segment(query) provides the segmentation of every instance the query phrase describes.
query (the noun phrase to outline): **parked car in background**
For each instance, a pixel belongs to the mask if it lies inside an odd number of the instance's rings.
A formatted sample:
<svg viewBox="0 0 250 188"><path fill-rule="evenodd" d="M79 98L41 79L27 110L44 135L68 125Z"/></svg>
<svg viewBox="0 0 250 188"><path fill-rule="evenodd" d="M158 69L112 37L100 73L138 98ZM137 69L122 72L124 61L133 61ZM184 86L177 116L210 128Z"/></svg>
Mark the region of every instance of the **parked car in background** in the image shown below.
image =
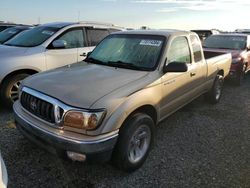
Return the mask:
<svg viewBox="0 0 250 188"><path fill-rule="evenodd" d="M24 80L20 87L20 99L14 103L13 107L17 127L23 135L49 149L63 153L73 160L83 161L96 159L102 161L108 160L112 157L115 165L124 171L133 171L140 167L146 159L153 141L155 125L165 118L202 94L206 93L207 99L212 103L218 103L221 97L224 77L228 75L231 62L231 54L216 55L212 54L204 55L201 44L197 34L190 32L171 30L144 30L138 31L134 30L111 34L103 40L83 62L38 74ZM204 56L210 57L205 60Z"/></svg>
<svg viewBox="0 0 250 188"><path fill-rule="evenodd" d="M249 36L250 32L250 29L236 29L235 32L237 33L248 34Z"/></svg>
<svg viewBox="0 0 250 188"><path fill-rule="evenodd" d="M21 80L22 80L28 76L39 72L63 66L82 61L86 58L87 53L93 50L96 44L97 44L105 37L111 33L122 30L122 29L111 24L86 22L70 23L58 22L60 23L51 23L38 26L30 30L7 41L4 45L0 47L0 88L1 104L3 103L7 106L11 107L13 102L18 98L18 88Z"/></svg>
<svg viewBox="0 0 250 188"><path fill-rule="evenodd" d="M8 28L16 26L16 24L4 23L0 23L0 32Z"/></svg>
<svg viewBox="0 0 250 188"><path fill-rule="evenodd" d="M8 181L8 177L6 167L2 158L2 157L0 152L0 188L6 188L7 186Z"/></svg>
<svg viewBox="0 0 250 188"><path fill-rule="evenodd" d="M207 38L204 42L204 50L210 53L231 53L233 58L232 65L231 65L229 77L232 78L237 85L240 85L245 75L250 69L250 36L249 36L245 34L221 34L219 35L213 35Z"/></svg>
<svg viewBox="0 0 250 188"><path fill-rule="evenodd" d="M14 37L19 34L25 31L32 29L32 26L14 26L16 27L11 27L4 30L0 32L0 44L2 44Z"/></svg>
<svg viewBox="0 0 250 188"><path fill-rule="evenodd" d="M210 30L190 30L193 32L197 33L202 43L207 37L209 37L211 35L215 34L219 34L220 32L217 30L214 29Z"/></svg>

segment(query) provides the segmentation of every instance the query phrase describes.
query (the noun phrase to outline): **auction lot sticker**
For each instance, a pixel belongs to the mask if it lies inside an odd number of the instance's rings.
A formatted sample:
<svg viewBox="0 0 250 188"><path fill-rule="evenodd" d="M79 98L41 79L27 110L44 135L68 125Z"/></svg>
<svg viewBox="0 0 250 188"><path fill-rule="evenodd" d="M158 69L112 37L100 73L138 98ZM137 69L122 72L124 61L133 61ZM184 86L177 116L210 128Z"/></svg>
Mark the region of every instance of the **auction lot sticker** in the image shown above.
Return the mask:
<svg viewBox="0 0 250 188"><path fill-rule="evenodd" d="M159 47L162 43L162 41L158 40L141 40L140 45L155 46Z"/></svg>

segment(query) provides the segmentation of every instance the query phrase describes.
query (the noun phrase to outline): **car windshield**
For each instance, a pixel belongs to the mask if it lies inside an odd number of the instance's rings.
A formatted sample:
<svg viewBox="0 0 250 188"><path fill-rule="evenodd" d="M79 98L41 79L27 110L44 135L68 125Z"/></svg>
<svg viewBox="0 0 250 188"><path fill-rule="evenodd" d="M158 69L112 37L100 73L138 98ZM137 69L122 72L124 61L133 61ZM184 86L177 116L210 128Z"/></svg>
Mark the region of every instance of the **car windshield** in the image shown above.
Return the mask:
<svg viewBox="0 0 250 188"><path fill-rule="evenodd" d="M91 54L85 61L98 64L123 68L139 70L154 70L158 63L164 43L165 37L161 36L143 35L133 35L118 34L114 35L111 35L103 40L95 49Z"/></svg>
<svg viewBox="0 0 250 188"><path fill-rule="evenodd" d="M5 31L0 32L0 43L3 43L10 39L14 36L18 34L18 33L22 31L22 29L18 28L9 28L7 29L3 30Z"/></svg>
<svg viewBox="0 0 250 188"><path fill-rule="evenodd" d="M242 50L246 48L246 43L247 37L245 36L241 36L219 35L215 35L207 38L204 42L204 47L207 48L227 49L238 50Z"/></svg>
<svg viewBox="0 0 250 188"><path fill-rule="evenodd" d="M41 44L49 38L56 32L61 28L43 26L39 26L37 27L32 29L17 36L5 43L3 44L11 46L28 47L32 47L37 46Z"/></svg>

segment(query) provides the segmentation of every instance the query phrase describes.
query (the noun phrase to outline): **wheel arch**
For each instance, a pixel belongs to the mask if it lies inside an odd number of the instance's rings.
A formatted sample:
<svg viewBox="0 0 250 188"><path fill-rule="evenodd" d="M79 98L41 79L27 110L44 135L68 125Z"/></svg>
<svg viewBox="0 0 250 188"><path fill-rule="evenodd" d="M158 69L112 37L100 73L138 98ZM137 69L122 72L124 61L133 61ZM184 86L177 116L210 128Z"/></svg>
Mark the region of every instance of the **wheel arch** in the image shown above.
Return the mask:
<svg viewBox="0 0 250 188"><path fill-rule="evenodd" d="M0 84L0 87L2 87L2 85L4 82L5 81L15 75L22 74L31 74L29 75L35 74L41 71L33 69L27 68L25 69L19 69L6 74L2 80Z"/></svg>

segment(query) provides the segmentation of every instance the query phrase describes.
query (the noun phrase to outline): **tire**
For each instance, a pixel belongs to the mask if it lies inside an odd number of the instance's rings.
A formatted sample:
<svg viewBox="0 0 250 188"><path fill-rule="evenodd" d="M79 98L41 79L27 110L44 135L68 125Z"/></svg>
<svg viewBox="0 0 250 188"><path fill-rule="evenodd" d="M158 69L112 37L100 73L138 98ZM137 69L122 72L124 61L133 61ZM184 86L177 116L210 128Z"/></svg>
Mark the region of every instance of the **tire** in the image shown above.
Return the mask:
<svg viewBox="0 0 250 188"><path fill-rule="evenodd" d="M238 73L234 81L236 86L241 86L245 78L246 64L244 64L242 68L242 71Z"/></svg>
<svg viewBox="0 0 250 188"><path fill-rule="evenodd" d="M154 126L155 128L154 122L150 116L146 114L140 113L136 113L130 117L125 122L121 128L119 132L119 136L118 141L115 148L112 156L112 160L113 164L121 170L128 172L134 171L142 166L145 161L152 146L154 138Z"/></svg>
<svg viewBox="0 0 250 188"><path fill-rule="evenodd" d="M211 104L215 104L219 102L222 94L222 90L224 81L224 77L221 75L217 75L215 79L214 83L210 91L206 94L206 98Z"/></svg>
<svg viewBox="0 0 250 188"><path fill-rule="evenodd" d="M25 78L29 76L29 74L17 74L5 80L3 83L0 92L1 90L0 97L1 95L1 100L5 107L11 109L13 104L18 98L18 90L20 82L21 81Z"/></svg>

